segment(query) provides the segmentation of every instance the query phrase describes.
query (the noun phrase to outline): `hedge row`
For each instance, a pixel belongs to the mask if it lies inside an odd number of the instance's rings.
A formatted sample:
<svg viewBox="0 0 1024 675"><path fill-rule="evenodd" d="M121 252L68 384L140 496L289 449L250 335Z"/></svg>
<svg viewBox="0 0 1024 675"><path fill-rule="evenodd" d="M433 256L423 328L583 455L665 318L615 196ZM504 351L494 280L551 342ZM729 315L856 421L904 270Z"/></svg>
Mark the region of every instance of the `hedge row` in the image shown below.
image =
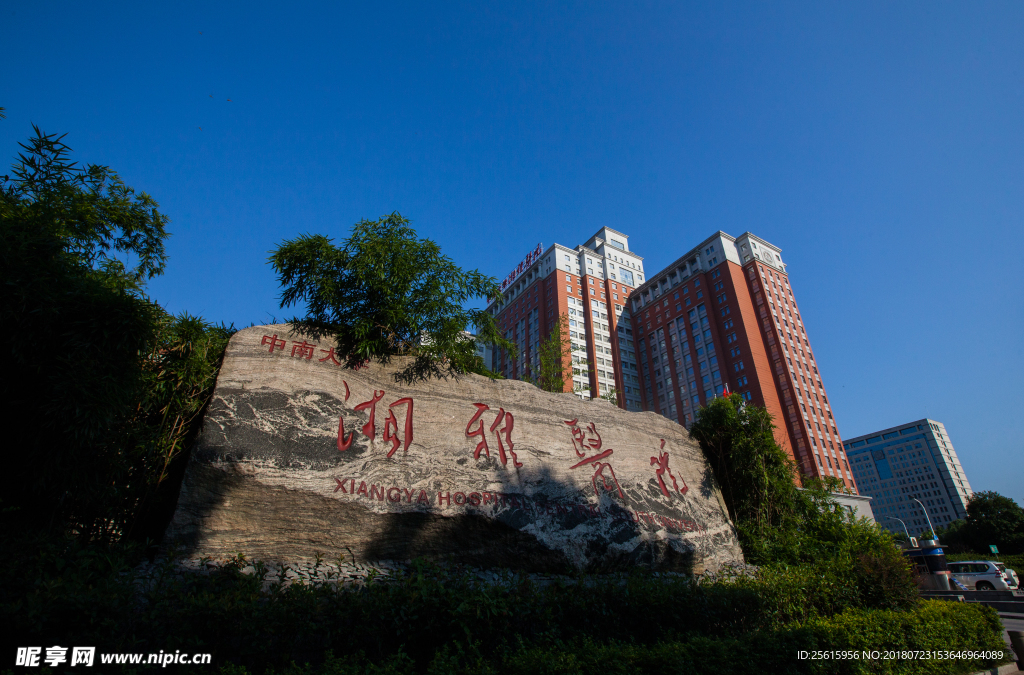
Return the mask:
<svg viewBox="0 0 1024 675"><path fill-rule="evenodd" d="M464 574L427 565L397 583L373 583L359 591L341 591L329 585L299 585L262 592L259 579L239 572L242 561L210 576L169 574L141 592L132 582L127 560L75 545L61 550L43 547L23 573L0 587L0 616L10 628L2 638L11 646L41 644L50 636L60 636L62 644L93 645L106 652L211 652L217 664L233 663L256 672L296 663L322 663L329 652L348 655L343 660L327 661L326 672L376 672L373 668L450 668L543 672L544 663L560 663L558 670L592 662L598 655L619 663L652 662L642 667L657 673L680 659L708 669L765 658L772 663L791 663L798 648L877 649L928 645L965 647L999 643L994 615L980 620L979 608L902 602L902 611L883 611L892 598L867 602L855 571L837 569L835 560L820 566L763 568L756 577L702 585L688 578L640 575L615 580L580 577L576 583L539 587L525 580L499 587L481 584Z"/></svg>
<svg viewBox="0 0 1024 675"><path fill-rule="evenodd" d="M991 553L960 553L958 554L947 554L946 557L949 562L972 560L994 560L1004 563L1007 568L1015 570L1020 577L1024 571L1024 554L1008 555L1001 554L994 557Z"/></svg>
<svg viewBox="0 0 1024 675"><path fill-rule="evenodd" d="M627 578L580 577L575 583L539 587L523 578L502 586L483 585L466 574L424 564L398 583L374 583L359 591L340 591L331 585L296 585L263 593L260 579L240 572L243 560L212 575L177 576L169 569L142 593L133 582L127 559L71 543L67 548L45 547L17 568L29 571L0 586L0 614L12 628L1 639L16 645L39 644L51 635L73 644L94 644L107 651L155 652L176 650L213 653L220 663L228 660L252 667L321 660L328 649L343 655L360 651L377 663L402 652L422 667L434 659L438 644L459 643L476 644L487 659L514 644L568 643L582 638L647 645L685 635L740 636L747 632L770 630L860 607L897 608L910 606L916 598L902 594L876 596L878 585L833 560L821 565L763 568L756 577L702 585L690 578L637 574Z"/></svg>
<svg viewBox="0 0 1024 675"><path fill-rule="evenodd" d="M557 641L541 646L519 644L487 659L477 645L450 643L439 649L432 661L419 671L410 656L401 652L374 663L362 654L341 658L329 657L323 664L286 667L279 675L393 675L424 672L429 675L478 673L494 675L588 675L597 671L608 675L644 673L654 675L716 675L726 672L749 672L846 675L890 674L895 675L955 675L990 668L1007 658L943 658L933 652L989 652L1007 654L996 612L984 606L925 600L909 611L850 610L830 618L820 617L773 631L756 631L736 637L694 636L645 644L621 641L602 642L586 636L571 642ZM236 665L224 665L220 675L247 675L250 671ZM814 658L815 651L847 652L848 658ZM908 657L901 652L917 652L921 655Z"/></svg>

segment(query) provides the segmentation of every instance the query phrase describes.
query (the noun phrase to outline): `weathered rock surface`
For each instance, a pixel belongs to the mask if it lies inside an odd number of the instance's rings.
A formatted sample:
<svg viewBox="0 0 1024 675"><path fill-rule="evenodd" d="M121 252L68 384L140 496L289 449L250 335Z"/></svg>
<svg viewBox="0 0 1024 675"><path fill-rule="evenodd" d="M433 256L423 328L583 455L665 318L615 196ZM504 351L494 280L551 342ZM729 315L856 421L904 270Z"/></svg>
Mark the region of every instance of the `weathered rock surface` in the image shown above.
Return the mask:
<svg viewBox="0 0 1024 675"><path fill-rule="evenodd" d="M199 438L193 449L166 544L183 546L185 556L222 558L240 552L249 558L286 563L312 558L317 551L329 560L341 555L352 561L405 560L418 557L488 568L503 567L536 572L559 572L573 569L614 570L641 563L665 570L703 572L742 562L741 550L706 461L684 428L652 413L625 412L605 402L584 402L571 395L549 394L521 381L493 381L473 374L456 380L401 385L394 381L394 370L373 365L354 371L335 365L331 342L307 340L281 325L248 328L232 337Z"/></svg>

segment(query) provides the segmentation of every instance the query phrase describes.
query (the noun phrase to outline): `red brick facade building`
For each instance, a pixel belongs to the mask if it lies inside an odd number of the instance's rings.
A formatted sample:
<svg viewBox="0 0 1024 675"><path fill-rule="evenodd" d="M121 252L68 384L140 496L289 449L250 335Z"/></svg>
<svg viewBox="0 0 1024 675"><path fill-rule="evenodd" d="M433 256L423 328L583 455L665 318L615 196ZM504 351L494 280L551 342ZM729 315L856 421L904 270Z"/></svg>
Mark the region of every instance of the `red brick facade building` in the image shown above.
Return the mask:
<svg viewBox="0 0 1024 675"><path fill-rule="evenodd" d="M495 316L506 337L516 343L519 354L513 361L503 352L490 352L488 367L510 379L523 379L536 372L539 365L538 350L540 341L547 336L560 315L568 315L573 362L585 361L590 365L575 368L572 382L566 382L566 391L574 391L583 398L614 394L620 408L641 410L640 380L627 300L637 284L644 282L643 259L629 251L628 235L603 227L584 244L571 248L556 244L544 249L539 244L502 283L503 295L492 300L488 308Z"/></svg>
<svg viewBox="0 0 1024 675"><path fill-rule="evenodd" d="M800 311L779 248L747 232L736 239L723 232L718 232L637 287L630 299L643 406L689 427L698 409L728 387L756 405L766 407L776 421L776 438L806 476L836 476L850 489L857 490Z"/></svg>

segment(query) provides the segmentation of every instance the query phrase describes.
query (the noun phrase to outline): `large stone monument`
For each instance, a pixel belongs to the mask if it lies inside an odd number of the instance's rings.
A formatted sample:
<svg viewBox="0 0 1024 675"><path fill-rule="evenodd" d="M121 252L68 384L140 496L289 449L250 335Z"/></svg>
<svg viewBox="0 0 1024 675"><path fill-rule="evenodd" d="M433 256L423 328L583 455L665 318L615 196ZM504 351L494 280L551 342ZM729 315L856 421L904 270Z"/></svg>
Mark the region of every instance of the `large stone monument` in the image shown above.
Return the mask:
<svg viewBox="0 0 1024 675"><path fill-rule="evenodd" d="M547 393L523 381L494 381L474 374L453 380L400 385L393 378L397 369L371 365L355 370L342 368L329 340L312 341L291 332L287 324L246 328L232 337L202 429L190 458L174 516L166 536L167 544L183 546L188 557L225 557L237 553L275 563L313 558L316 553L363 562L417 558L537 572L620 569L640 564L666 570L701 572L743 560L739 545L706 460L684 428L653 413L626 412L604 401L583 401L572 395Z"/></svg>

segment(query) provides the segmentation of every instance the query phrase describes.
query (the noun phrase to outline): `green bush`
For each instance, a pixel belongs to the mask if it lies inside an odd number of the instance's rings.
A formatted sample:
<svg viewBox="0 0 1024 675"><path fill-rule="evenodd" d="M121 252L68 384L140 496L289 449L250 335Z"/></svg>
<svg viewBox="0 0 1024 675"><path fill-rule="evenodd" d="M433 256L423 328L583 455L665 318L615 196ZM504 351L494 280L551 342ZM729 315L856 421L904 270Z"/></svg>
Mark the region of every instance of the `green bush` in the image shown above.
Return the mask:
<svg viewBox="0 0 1024 675"><path fill-rule="evenodd" d="M152 198L129 187L108 167L69 163L70 150L59 137L35 131L8 175L0 179L0 322L17 333L8 346L0 375L0 423L5 433L5 470L0 473L3 530L73 532L92 539L115 540L127 536L157 538L178 490L165 487L209 394L231 329L213 326L191 316L172 317L144 294L146 280L163 272L167 219Z"/></svg>
<svg viewBox="0 0 1024 675"><path fill-rule="evenodd" d="M589 639L597 643L624 641L643 646L700 636L740 638L752 631L772 631L862 608L892 609L892 596L875 589L864 573L835 566L830 559L816 565L766 566L756 576L703 584L691 578L640 574L620 579L581 577L574 582L540 587L524 579L504 586L484 585L459 572L421 564L407 577L392 583L373 583L358 591L340 591L330 585L295 585L263 593L260 579L241 573L242 560L209 576L172 574L169 568L142 592L133 587L130 553L90 547L71 539L62 545L36 543L19 546L8 558L22 573L0 588L0 618L12 628L3 637L14 645L39 644L51 635L74 644L95 644L105 650L144 652L175 649L214 653L218 663L229 661L251 668L284 667L291 662L320 662L328 651L341 655L363 654L373 663L382 663L401 652L423 669L438 657L438 645L461 645L465 653L457 659L481 658L488 662L520 643L533 645Z"/></svg>
<svg viewBox="0 0 1024 675"><path fill-rule="evenodd" d="M1010 555L1002 555L994 556L991 552L981 553L967 551L962 553L946 553L947 562L952 562L972 560L992 560L1004 563L1007 568L1015 570L1019 577L1024 570L1024 554Z"/></svg>
<svg viewBox="0 0 1024 675"><path fill-rule="evenodd" d="M689 636L643 644L620 639L598 641L587 634L572 640L550 640L545 644L513 644L484 659L477 645L464 646L454 642L443 645L420 673L490 673L496 675L581 675L589 673L716 675L725 672L753 672L853 675L883 673L906 675L953 675L989 668L1010 658L995 611L985 607L938 601L921 601L911 611L851 610L829 618L819 618L773 630L754 631L735 637ZM323 664L287 667L281 675L370 675L415 672L415 663L401 651L374 663L361 653L339 659L330 654ZM951 658L934 652L1002 652L1003 658ZM230 664L221 670L222 675L245 675L251 671ZM815 651L846 652L846 658L814 658ZM905 657L901 652L925 652L919 656Z"/></svg>
<svg viewBox="0 0 1024 675"><path fill-rule="evenodd" d="M819 571L822 578L842 578L824 597L836 597L836 607L906 608L918 597L908 561L894 545L893 537L875 523L855 518L833 498L843 487L833 478L822 480L803 478L804 489L798 489L796 467L774 439L774 423L766 409L747 404L739 395L717 398L700 411L690 431L711 463L733 520L747 561L767 568L805 566ZM855 597L838 598L845 593Z"/></svg>
<svg viewBox="0 0 1024 675"><path fill-rule="evenodd" d="M1024 509L1012 499L991 491L982 491L974 494L967 506L967 517L950 523L947 527L938 529L937 534L947 549L958 553L974 551L988 551L990 545L996 545L1002 554L1015 555L1024 555Z"/></svg>
<svg viewBox="0 0 1024 675"><path fill-rule="evenodd" d="M873 673L945 675L967 673L992 666L1009 658L995 611L986 607L938 601L921 601L912 611L851 610L829 618L821 617L773 631L754 631L738 637L694 637L685 640L660 642L650 646L616 642L598 644L586 639L576 643L519 649L506 656L497 672L537 675L560 673L671 673L710 674L745 671L851 675ZM994 659L904 658L863 658L865 652L901 652L905 651L942 652L962 650L1001 652L1007 657ZM857 659L798 659L801 651L853 652Z"/></svg>

